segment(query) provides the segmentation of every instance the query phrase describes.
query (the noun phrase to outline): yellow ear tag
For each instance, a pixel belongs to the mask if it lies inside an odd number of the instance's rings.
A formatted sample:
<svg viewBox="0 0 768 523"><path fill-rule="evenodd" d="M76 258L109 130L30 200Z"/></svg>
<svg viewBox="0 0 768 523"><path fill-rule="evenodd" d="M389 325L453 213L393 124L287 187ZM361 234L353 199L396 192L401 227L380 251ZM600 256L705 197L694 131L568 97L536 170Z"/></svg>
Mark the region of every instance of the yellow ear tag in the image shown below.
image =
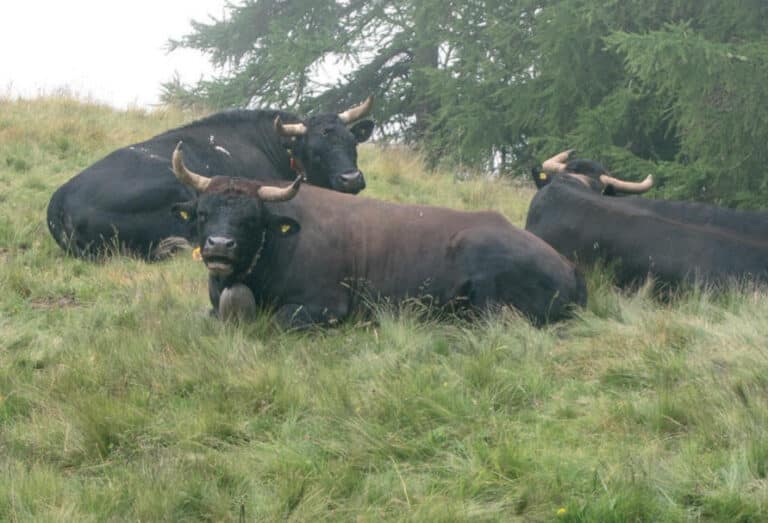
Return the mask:
<svg viewBox="0 0 768 523"><path fill-rule="evenodd" d="M196 261L198 261L202 260L201 249L198 245L192 252L192 259Z"/></svg>
<svg viewBox="0 0 768 523"><path fill-rule="evenodd" d="M180 211L179 215L185 221L189 219L189 215L187 211Z"/></svg>
<svg viewBox="0 0 768 523"><path fill-rule="evenodd" d="M547 179L547 175L546 173L542 171L539 175L540 180L542 180L542 181Z"/></svg>
<svg viewBox="0 0 768 523"><path fill-rule="evenodd" d="M291 225L287 224L283 224L280 226L280 230L282 234L287 234L291 229Z"/></svg>

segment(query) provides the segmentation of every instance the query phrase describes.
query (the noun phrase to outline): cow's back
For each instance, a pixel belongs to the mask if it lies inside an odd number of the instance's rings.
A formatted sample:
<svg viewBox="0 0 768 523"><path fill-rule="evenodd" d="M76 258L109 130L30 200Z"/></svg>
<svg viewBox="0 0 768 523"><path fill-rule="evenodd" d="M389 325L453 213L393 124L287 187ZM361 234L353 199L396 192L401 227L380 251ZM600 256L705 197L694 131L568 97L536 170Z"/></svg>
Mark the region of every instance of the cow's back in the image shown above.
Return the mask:
<svg viewBox="0 0 768 523"><path fill-rule="evenodd" d="M531 203L525 228L554 247L558 252L579 263L592 263L600 259L615 266L618 283L624 284L643 279L650 273L663 282L700 281L716 283L733 278L751 277L764 280L768 277L768 243L763 235L748 235L762 227L759 223L738 229L734 219L739 213L711 213L709 207L699 204L685 205L678 209L671 205L662 205L657 201L634 197L619 198L602 196L561 184L552 184L538 192ZM685 220L685 210L692 210L692 219ZM711 225L713 219L719 226Z"/></svg>
<svg viewBox="0 0 768 523"><path fill-rule="evenodd" d="M694 202L671 200L658 200L634 196L622 198L623 203L651 212L657 215L680 223L719 228L727 232L749 238L768 238L768 212L752 211L726 208L698 202Z"/></svg>

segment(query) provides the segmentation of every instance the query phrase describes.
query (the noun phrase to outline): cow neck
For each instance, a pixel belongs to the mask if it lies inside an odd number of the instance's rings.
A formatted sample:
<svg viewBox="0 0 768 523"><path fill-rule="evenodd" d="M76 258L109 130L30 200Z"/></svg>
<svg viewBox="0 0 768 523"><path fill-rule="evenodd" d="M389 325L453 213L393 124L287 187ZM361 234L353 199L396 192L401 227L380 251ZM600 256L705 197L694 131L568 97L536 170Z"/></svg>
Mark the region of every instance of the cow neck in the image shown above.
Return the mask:
<svg viewBox="0 0 768 523"><path fill-rule="evenodd" d="M267 230L263 229L262 235L259 247L256 252L252 258L251 262L247 270L240 275L237 279L238 282L242 282L244 280L249 277L256 267L260 259L266 243L266 238Z"/></svg>
<svg viewBox="0 0 768 523"><path fill-rule="evenodd" d="M274 275L274 251L279 240L276 235L265 231L264 239L259 250L259 255L255 257L251 267L242 277L246 279L246 283L257 298L264 295Z"/></svg>

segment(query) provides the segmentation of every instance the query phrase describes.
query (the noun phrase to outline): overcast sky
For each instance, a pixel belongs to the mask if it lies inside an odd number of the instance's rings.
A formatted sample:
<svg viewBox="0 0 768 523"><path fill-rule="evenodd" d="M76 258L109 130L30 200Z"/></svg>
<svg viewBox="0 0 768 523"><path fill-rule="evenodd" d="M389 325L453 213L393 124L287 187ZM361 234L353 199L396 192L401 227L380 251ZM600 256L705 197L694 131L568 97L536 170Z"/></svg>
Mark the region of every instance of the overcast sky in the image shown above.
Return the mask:
<svg viewBox="0 0 768 523"><path fill-rule="evenodd" d="M132 0L126 1L94 0L0 0L0 95L28 97L67 88L79 95L122 108L131 106L148 107L158 103L161 83L170 79L176 71L186 83L212 74L213 68L202 54L187 50L178 50L168 54L165 49L168 38L181 36L191 31L190 20L207 21L209 14L221 19L225 0Z"/></svg>

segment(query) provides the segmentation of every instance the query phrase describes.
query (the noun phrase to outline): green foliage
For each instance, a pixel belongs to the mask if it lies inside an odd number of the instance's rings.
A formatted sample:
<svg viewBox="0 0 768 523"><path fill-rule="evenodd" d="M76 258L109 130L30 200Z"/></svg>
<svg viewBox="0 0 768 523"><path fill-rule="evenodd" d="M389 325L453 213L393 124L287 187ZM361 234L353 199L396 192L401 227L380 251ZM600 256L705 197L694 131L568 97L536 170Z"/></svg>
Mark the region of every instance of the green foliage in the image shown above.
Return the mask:
<svg viewBox="0 0 768 523"><path fill-rule="evenodd" d="M186 105L203 103L214 108L250 104L334 110L359 102L370 94L378 94L377 110L393 122L413 115L413 93L410 78L413 62L426 61L424 65L433 67L437 48L430 44L421 45L422 39L429 39L421 28L432 31L432 26L423 21L419 27L418 20L434 20L435 7L422 8L403 1L386 2L293 0L285 2L265 0L230 6L227 17L207 23L193 23L194 32L180 40L171 42L171 48L190 47L210 53L212 62L232 72L224 77L187 87L174 80L165 85L165 100ZM343 84L334 85L323 77L324 69L337 67L353 69Z"/></svg>
<svg viewBox="0 0 768 523"><path fill-rule="evenodd" d="M440 162L480 169L491 166L491 157L502 172L526 173L531 165L563 149L576 147L580 154L604 162L614 173L629 179L642 179L649 171L657 175L659 194L751 207L763 207L767 193L768 94L764 86L768 65L768 4L761 0L655 0L636 2L582 0L380 1L251 0L230 6L227 16L209 23L193 23L193 33L171 45L201 49L226 71L221 77L189 87L172 80L166 86L166 101L214 106L273 104L303 110L337 110L377 94L376 114L385 132L421 144L431 166ZM336 65L347 71L335 84L323 75Z"/></svg>
<svg viewBox="0 0 768 523"><path fill-rule="evenodd" d="M665 26L662 30L641 35L618 32L605 39L607 44L626 57L626 68L631 75L639 80L647 91L653 91L668 109L670 119L674 121L680 138L679 158L691 165L696 174L685 179L690 194L695 186L708 192L707 199L755 205L768 191L768 177L764 174L768 153L765 145L768 140L768 128L765 124L765 109L768 105L768 94L759 78L768 75L768 40L738 41L732 35L729 42L714 42L695 30L689 22Z"/></svg>

